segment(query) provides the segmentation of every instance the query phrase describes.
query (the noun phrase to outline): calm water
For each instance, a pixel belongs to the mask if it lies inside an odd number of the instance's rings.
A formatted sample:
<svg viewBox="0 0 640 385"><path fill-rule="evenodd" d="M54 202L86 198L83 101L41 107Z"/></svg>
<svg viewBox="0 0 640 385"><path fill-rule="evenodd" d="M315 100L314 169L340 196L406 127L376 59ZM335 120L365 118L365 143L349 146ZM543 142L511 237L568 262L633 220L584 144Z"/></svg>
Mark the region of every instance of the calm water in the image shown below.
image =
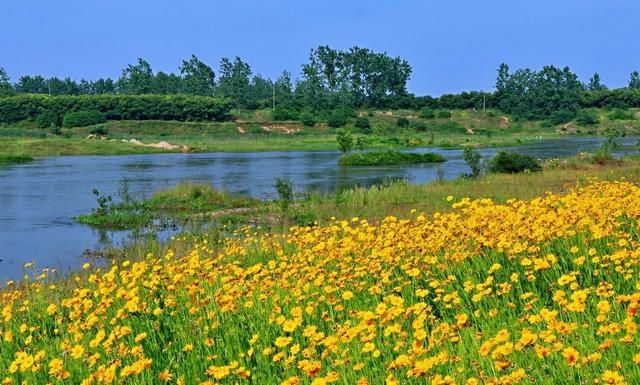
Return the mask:
<svg viewBox="0 0 640 385"><path fill-rule="evenodd" d="M149 196L157 189L171 187L183 180L210 182L219 187L264 198L274 195L273 180L276 175L290 178L298 191L312 191L330 192L355 185L366 186L382 182L390 178L404 178L416 183L429 182L437 178L437 168L441 167L445 178L454 178L469 171L461 157L461 150L430 149L416 151L433 151L444 155L448 161L442 164L372 167L337 167L338 152L274 152L250 153L170 154L120 156L77 156L38 159L29 164L0 167L0 282L21 277L23 263L33 262L40 267L55 267L63 270L76 268L86 261L81 253L112 243L117 245L128 237L126 232L102 232L74 222L71 218L79 214L90 212L96 205L90 190L95 187L102 193L115 195L123 178L130 180L130 190L137 197ZM509 149L540 158L563 157L595 149L601 144L601 138L569 138L536 143ZM628 138L624 140L623 151L631 151L638 138ZM498 149L481 150L483 156L492 156Z"/></svg>

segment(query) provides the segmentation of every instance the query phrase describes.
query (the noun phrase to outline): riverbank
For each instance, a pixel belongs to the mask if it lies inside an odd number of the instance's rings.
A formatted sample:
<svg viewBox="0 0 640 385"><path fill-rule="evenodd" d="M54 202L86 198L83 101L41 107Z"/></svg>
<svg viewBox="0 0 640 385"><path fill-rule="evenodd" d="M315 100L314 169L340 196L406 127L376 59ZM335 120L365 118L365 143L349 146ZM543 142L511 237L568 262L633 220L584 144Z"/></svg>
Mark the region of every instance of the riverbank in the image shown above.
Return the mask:
<svg viewBox="0 0 640 385"><path fill-rule="evenodd" d="M111 121L93 126L59 130L56 134L36 127L33 122L23 122L14 127L0 128L0 154L5 156L23 154L34 157L43 156L78 155L116 155L173 152L207 153L212 152L304 151L338 150L334 129L321 122L309 127L297 121L273 121L268 110L244 112L235 111L234 121L228 122L127 121ZM542 121L517 121L496 111L486 111L453 110L449 118L436 118L422 119L416 111L406 110L391 111L358 111L358 117L346 122L344 127L352 133L359 146L369 149L445 148L476 147L507 147L560 138L599 136L612 129L632 135L640 133L640 122L632 113L628 120L611 120L605 110L599 111L600 124L583 126L573 122L554 126ZM364 119L367 123L366 128L355 127ZM162 146L151 147L160 142Z"/></svg>
<svg viewBox="0 0 640 385"><path fill-rule="evenodd" d="M529 199L547 192L562 193L580 183L594 179L610 181L624 179L635 183L640 181L640 158L636 156L613 160L598 164L587 154L565 159L553 159L543 163L543 172L511 174L488 174L475 179L462 177L451 180L443 180L425 184L416 184L400 181L364 188L353 188L331 194L321 194L317 192L298 194L284 210L277 196L267 200L257 200L241 195L218 190L208 184L182 183L173 188L156 191L150 198L140 201L125 198L117 200L100 215L92 214L79 217L81 222L104 228L134 229L158 220L169 220L173 222L216 224L210 228L217 232L222 228L235 229L248 225L261 227L270 231L282 232L294 225L303 226L329 223L333 218L364 217L375 220L391 215L408 216L414 210L432 214L451 209L447 197L476 199L487 198L499 203L504 203L510 199Z"/></svg>

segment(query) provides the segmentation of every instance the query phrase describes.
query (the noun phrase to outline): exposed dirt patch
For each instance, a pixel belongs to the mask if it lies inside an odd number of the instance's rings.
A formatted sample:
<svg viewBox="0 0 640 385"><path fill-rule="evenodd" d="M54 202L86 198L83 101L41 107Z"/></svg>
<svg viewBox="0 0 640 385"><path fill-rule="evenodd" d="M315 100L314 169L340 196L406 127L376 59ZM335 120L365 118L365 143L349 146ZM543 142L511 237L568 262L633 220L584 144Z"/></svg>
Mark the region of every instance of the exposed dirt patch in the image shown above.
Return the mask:
<svg viewBox="0 0 640 385"><path fill-rule="evenodd" d="M502 121L500 126L502 127L500 128L507 128L509 125L510 121L508 117L504 116L500 118L502 119Z"/></svg>
<svg viewBox="0 0 640 385"><path fill-rule="evenodd" d="M291 127L283 125L265 125L260 127L265 131L275 133L293 134L301 131L302 130L298 127Z"/></svg>
<svg viewBox="0 0 640 385"><path fill-rule="evenodd" d="M152 143L146 144L136 139L132 139L127 142L135 145L154 148L169 150L179 150L183 152L189 152L189 147L182 145L174 145L167 142L163 141L156 143Z"/></svg>
<svg viewBox="0 0 640 385"><path fill-rule="evenodd" d="M474 133L473 129L471 128L466 128L466 132L471 135L475 134Z"/></svg>

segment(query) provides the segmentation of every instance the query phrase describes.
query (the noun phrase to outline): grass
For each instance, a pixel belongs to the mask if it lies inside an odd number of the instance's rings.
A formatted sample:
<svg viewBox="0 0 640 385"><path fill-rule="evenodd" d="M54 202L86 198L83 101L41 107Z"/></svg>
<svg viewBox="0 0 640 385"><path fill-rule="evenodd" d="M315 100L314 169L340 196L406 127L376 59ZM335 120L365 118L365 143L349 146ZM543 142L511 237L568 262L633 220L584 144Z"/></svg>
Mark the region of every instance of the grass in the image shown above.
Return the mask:
<svg viewBox="0 0 640 385"><path fill-rule="evenodd" d="M386 151L373 151L345 154L342 155L339 160L339 165L344 166L364 166L387 165L410 164L432 163L439 162L445 162L446 160L443 156L433 153L411 153L388 150Z"/></svg>
<svg viewBox="0 0 640 385"><path fill-rule="evenodd" d="M31 156L84 155L115 155L141 153L172 152L165 150L133 145L125 142L134 138L146 143L165 141L175 145L187 146L190 152L296 151L338 150L333 130L321 122L314 127L305 127L298 122L272 122L269 110L253 111L235 111L236 122L120 121L111 121L96 126L62 130L63 136L56 136L35 127L33 122L22 122L10 127L0 127L0 155L27 154ZM548 127L541 122L515 121L497 111L487 111L454 110L451 118L419 119L416 111L407 110L385 111L359 111L360 115L369 118L373 133L366 135L360 134L351 121L347 126L366 148L374 150L392 148L396 149L434 146L448 148L466 146L494 147L499 146L513 146L540 140L576 135L597 136L607 128L619 129L631 134L640 132L640 120L633 118L638 110L633 109L628 115L634 119L622 120L610 120L608 111L596 110L601 119L600 125L583 127L573 122L564 125ZM86 139L96 128L107 132L107 140ZM402 117L410 120L410 128L399 128L396 121ZM416 125L419 121L424 125L418 129Z"/></svg>
<svg viewBox="0 0 640 385"><path fill-rule="evenodd" d="M512 199L530 199L548 192L563 193L570 187L597 178L601 180L611 181L623 178L635 182L640 182L640 160L633 158L615 160L602 164L594 163L590 156L585 155L580 157L564 159L555 159L544 163L544 172L512 174L490 174L477 179L461 178L418 185L405 182L394 182L379 186L354 188L327 195L312 193L299 196L285 213L275 201L261 201L219 190L209 185L186 183L156 192L148 199L125 208L111 211L104 217L89 216L87 223L100 227L135 228L148 225L153 219L170 218L175 221L196 221L210 224L212 231L208 236L217 236L222 227L239 228L248 224L254 224L273 231L281 232L293 225L305 226L315 223L326 224L334 218L361 217L376 221L390 215L409 216L414 209L427 213L443 212L452 209L446 197L488 198L500 204ZM141 217L137 218L132 213L139 213Z"/></svg>
<svg viewBox="0 0 640 385"><path fill-rule="evenodd" d="M18 155L4 155L0 154L0 165L5 164L10 164L27 163L32 161L33 157L26 155L16 154Z"/></svg>
<svg viewBox="0 0 640 385"><path fill-rule="evenodd" d="M125 193L120 201L114 202L111 197L97 197L98 200L107 199L103 205L89 214L80 215L74 218L76 221L99 228L110 229L139 229L156 223L162 226L169 222L192 220L195 216L206 217L224 217L234 214L237 210L241 212L249 208L255 207L259 204L259 200L242 195L219 190L209 184L189 182L182 182L173 188L156 191L149 199L137 200Z"/></svg>

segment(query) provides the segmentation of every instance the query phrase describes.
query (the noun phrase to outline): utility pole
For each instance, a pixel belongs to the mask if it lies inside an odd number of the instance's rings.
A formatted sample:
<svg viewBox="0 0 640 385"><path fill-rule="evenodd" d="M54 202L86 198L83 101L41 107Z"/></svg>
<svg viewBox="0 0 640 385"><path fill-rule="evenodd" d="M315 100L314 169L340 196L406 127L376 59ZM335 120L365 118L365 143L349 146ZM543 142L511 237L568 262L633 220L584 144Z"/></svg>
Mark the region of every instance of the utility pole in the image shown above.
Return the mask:
<svg viewBox="0 0 640 385"><path fill-rule="evenodd" d="M486 94L483 93L483 113L486 112Z"/></svg>
<svg viewBox="0 0 640 385"><path fill-rule="evenodd" d="M275 110L275 83L272 83L272 110Z"/></svg>

